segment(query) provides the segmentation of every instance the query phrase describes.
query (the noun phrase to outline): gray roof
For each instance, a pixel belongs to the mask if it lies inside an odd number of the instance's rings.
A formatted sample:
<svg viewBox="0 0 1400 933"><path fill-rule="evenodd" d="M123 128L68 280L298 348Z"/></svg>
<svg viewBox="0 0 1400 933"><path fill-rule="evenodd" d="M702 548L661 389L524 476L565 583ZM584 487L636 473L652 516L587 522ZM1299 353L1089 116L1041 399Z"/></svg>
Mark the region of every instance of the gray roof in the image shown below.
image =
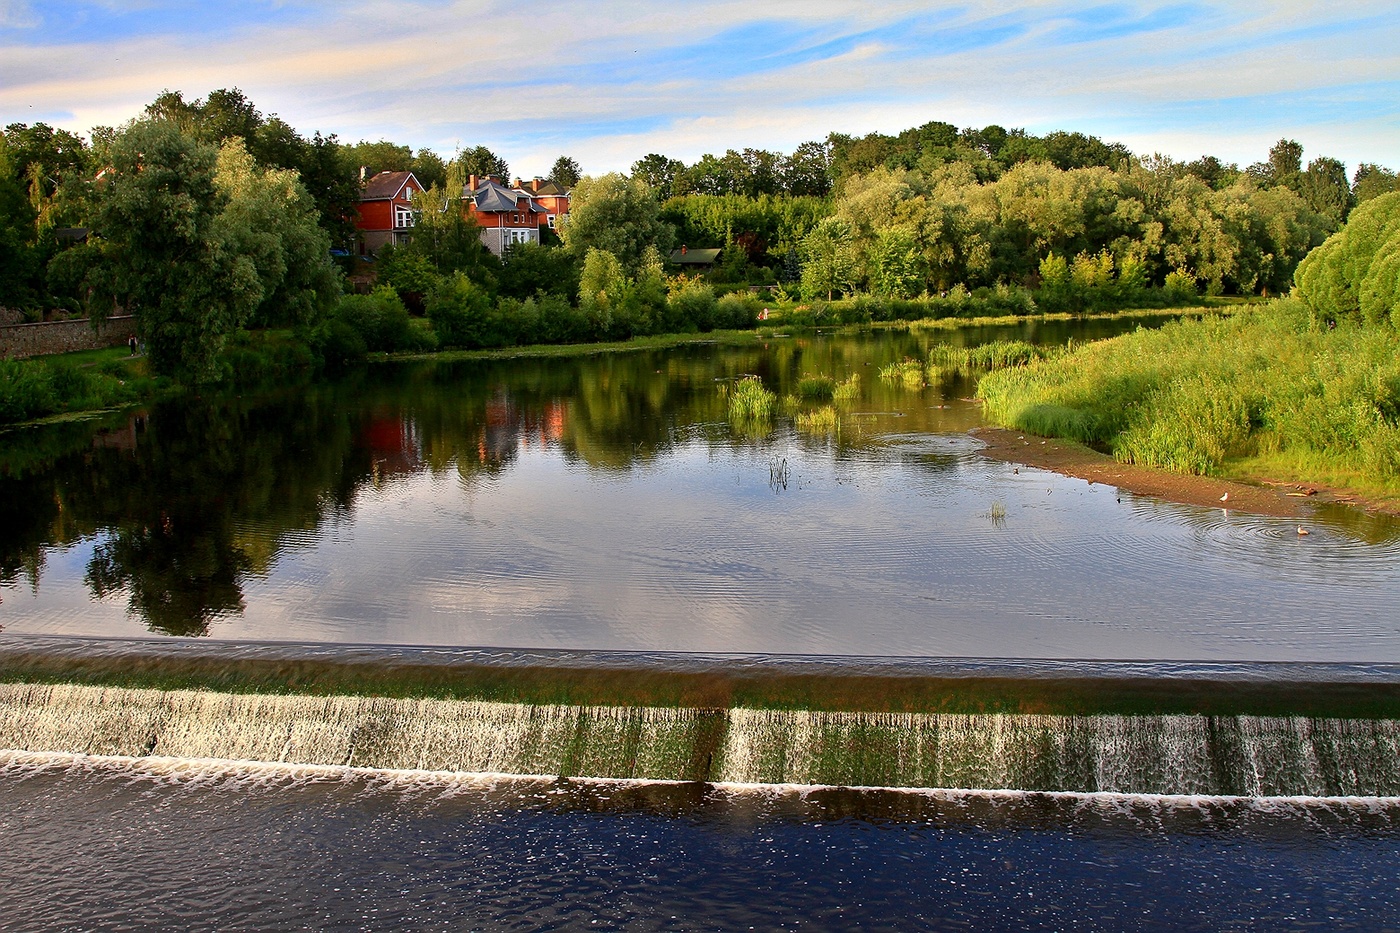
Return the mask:
<svg viewBox="0 0 1400 933"><path fill-rule="evenodd" d="M474 191L464 192L464 197L471 197L478 212L511 212L519 210L517 200L520 195L491 179L484 179Z"/></svg>
<svg viewBox="0 0 1400 933"><path fill-rule="evenodd" d="M721 252L721 248L697 249L691 248L683 252L679 249L673 250L670 255L669 260L672 264L681 265L695 265L712 264L716 262Z"/></svg>

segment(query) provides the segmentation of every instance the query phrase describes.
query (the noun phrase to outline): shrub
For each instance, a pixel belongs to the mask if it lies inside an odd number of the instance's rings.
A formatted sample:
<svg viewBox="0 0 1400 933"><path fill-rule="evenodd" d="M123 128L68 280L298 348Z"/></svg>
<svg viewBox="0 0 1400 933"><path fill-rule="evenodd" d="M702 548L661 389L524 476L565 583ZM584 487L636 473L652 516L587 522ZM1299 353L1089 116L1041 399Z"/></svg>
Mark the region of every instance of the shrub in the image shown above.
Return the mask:
<svg viewBox="0 0 1400 933"><path fill-rule="evenodd" d="M714 329L717 303L713 290L709 286L696 282L690 282L668 299L666 318L666 331L671 332L696 331L707 332Z"/></svg>
<svg viewBox="0 0 1400 933"><path fill-rule="evenodd" d="M459 272L440 280L428 294L425 303L426 314L431 323L439 345L443 347L465 347L500 346L506 342L499 326L488 320L492 308L489 296L466 276Z"/></svg>
<svg viewBox="0 0 1400 933"><path fill-rule="evenodd" d="M394 289L381 285L368 295L347 294L339 300L333 313L333 319L340 321L357 333L369 352L392 352L412 348L420 342L411 329L408 311Z"/></svg>

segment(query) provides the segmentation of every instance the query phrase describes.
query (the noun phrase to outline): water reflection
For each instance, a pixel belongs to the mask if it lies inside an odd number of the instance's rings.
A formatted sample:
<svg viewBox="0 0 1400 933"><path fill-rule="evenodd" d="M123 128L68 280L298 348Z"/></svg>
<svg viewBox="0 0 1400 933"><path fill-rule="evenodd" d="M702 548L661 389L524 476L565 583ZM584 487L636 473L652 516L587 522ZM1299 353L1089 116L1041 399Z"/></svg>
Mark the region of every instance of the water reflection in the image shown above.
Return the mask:
<svg viewBox="0 0 1400 933"><path fill-rule="evenodd" d="M164 634L239 637L610 648L962 655L995 654L1008 638L1026 656L1097 656L1104 626L1118 630L1120 650L1174 657L1191 650L1167 624L1174 611L1195 612L1220 640L1207 656L1274 657L1317 641L1306 620L1323 605L1368 614L1358 590L1394 587L1395 526L1351 512L1311 541L1310 563L1283 556L1264 523L1149 503L1121 505L1072 481L980 461L965 432L980 421L969 383L957 378L916 392L878 380L880 365L925 354L932 341L994 339L1006 330L759 339L741 347L703 345L566 359L520 359L369 367L330 385L296 387L267 397L186 399L100 422L9 432L0 451L0 623L10 632L131 635L125 617ZM807 433L793 430L791 402L767 433L744 437L731 430L719 386L751 373L786 398L804 376L859 377L859 397L838 404L839 429ZM1400 633L1347 617L1343 631L1380 637L1372 649L1400 655ZM1287 578L1313 594L1293 612L1294 593L1269 589ZM1266 618L1283 623L1276 646L1264 649ZM1231 554L1228 568L1197 565L1208 554ZM1246 601L1211 604L1243 584ZM1173 587L1197 591L1180 606Z"/></svg>

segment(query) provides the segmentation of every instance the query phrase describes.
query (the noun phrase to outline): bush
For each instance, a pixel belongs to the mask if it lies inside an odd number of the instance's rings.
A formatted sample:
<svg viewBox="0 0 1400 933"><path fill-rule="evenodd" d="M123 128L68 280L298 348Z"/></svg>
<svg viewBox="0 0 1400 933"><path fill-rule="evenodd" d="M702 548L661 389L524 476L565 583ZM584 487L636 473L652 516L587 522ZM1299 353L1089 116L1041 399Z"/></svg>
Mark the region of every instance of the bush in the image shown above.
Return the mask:
<svg viewBox="0 0 1400 933"><path fill-rule="evenodd" d="M1359 320L1371 323L1396 322L1396 312L1400 305L1400 191L1371 199L1353 211L1344 227L1307 255L1297 268L1294 278L1297 296L1302 299L1315 323Z"/></svg>
<svg viewBox="0 0 1400 933"><path fill-rule="evenodd" d="M714 326L721 329L750 329L757 325L760 302L746 293L732 293L719 298L715 305L713 318Z"/></svg>
<svg viewBox="0 0 1400 933"><path fill-rule="evenodd" d="M707 285L696 282L690 282L668 299L665 324L667 332L691 332L696 331L707 332L714 329L717 303L713 290Z"/></svg>
<svg viewBox="0 0 1400 933"><path fill-rule="evenodd" d="M57 404L49 368L43 363L0 360L0 423L14 423L42 416L56 410Z"/></svg>
<svg viewBox="0 0 1400 933"><path fill-rule="evenodd" d="M499 320L492 320L492 304L485 292L461 272L440 280L429 293L425 302L426 312L440 347L465 347L500 346L513 341L507 339Z"/></svg>
<svg viewBox="0 0 1400 933"><path fill-rule="evenodd" d="M341 298L333 313L333 319L341 322L357 333L369 352L393 352L417 348L423 341L412 330L408 311L393 288L381 285L368 295L346 295Z"/></svg>

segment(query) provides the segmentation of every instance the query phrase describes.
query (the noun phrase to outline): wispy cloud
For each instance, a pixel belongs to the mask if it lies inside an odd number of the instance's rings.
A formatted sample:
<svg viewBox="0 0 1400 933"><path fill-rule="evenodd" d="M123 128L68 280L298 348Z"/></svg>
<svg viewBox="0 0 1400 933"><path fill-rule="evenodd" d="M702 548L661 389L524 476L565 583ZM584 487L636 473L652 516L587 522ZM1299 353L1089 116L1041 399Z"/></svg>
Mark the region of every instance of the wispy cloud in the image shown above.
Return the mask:
<svg viewBox="0 0 1400 933"><path fill-rule="evenodd" d="M635 0L612 3L475 0L255 0L219 10L175 0L55 0L39 5L0 0L0 118L45 119L76 129L128 119L165 87L200 95L215 87L240 86L260 106L300 127L440 148L485 143L525 171L542 171L559 152L572 153L590 171L623 168L650 150L692 160L703 152L748 145L784 149L830 132L894 131L937 118L956 123L1078 129L1184 157L1206 152L1250 162L1283 134L1345 159L1400 163L1400 129L1394 102L1400 98L1400 28L1389 2L1130 2L1107 4L981 0L947 3L822 0L755 3L706 0L663 7Z"/></svg>

